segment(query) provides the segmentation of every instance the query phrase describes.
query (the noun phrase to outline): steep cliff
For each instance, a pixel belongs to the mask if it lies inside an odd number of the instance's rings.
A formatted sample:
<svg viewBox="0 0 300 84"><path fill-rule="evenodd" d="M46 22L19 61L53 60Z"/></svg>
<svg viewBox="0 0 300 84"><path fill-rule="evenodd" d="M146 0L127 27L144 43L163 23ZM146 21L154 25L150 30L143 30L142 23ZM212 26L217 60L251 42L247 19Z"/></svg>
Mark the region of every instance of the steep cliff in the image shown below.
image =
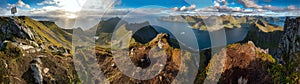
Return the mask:
<svg viewBox="0 0 300 84"><path fill-rule="evenodd" d="M250 24L250 27L248 31L248 33L246 37L243 41L243 42L252 41L253 41L253 43L262 48L268 49L270 54L273 56L274 56L276 51L277 51L278 45L280 41L280 39L283 35L283 31L279 31L267 32L262 31L256 24L252 24L251 26Z"/></svg>
<svg viewBox="0 0 300 84"><path fill-rule="evenodd" d="M279 62L280 63L284 65L286 69L285 74L285 75L290 76L290 80L296 83L300 83L300 81L299 77L300 73L299 69L300 69L299 63L300 57L299 52L300 54L300 27L299 29L300 22L300 18L295 18L287 17L285 22L284 29L284 34L281 38L280 42L279 47L275 56L278 58Z"/></svg>
<svg viewBox="0 0 300 84"><path fill-rule="evenodd" d="M281 60L282 61L292 61L295 56L295 53L300 51L300 30L299 32L300 28L299 29L300 22L300 18L293 18L287 17L285 22L284 31L285 29L284 33L285 34L281 37L278 51L277 50L277 55Z"/></svg>

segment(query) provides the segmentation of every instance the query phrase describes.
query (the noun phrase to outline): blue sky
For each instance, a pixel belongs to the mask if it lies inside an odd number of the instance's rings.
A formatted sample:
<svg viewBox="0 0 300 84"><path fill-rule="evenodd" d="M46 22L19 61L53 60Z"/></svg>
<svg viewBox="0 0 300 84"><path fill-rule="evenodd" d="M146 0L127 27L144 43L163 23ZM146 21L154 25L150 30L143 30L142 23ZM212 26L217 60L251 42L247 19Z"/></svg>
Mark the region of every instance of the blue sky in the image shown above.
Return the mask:
<svg viewBox="0 0 300 84"><path fill-rule="evenodd" d="M113 0L116 2L113 6L114 9L127 9L129 10L135 8L140 8L152 6L160 6L168 9L161 10L162 12L173 10L173 12L187 12L194 11L198 9L215 9L219 12L239 12L243 13L243 12L251 10L250 12L257 12L262 13L270 11L275 12L286 12L293 11L293 15L296 12L299 16L300 14L296 11L300 10L300 0ZM87 0L4 0L0 2L0 15L10 15L10 8L13 6L17 6L19 14L28 15L33 15L56 16L68 16L71 18L77 17L73 13L79 12L83 10L95 10L99 12L104 11L102 10L111 7L108 4L112 3L112 0L89 0L86 2L90 5L82 4ZM125 11L118 11L114 13L122 14L119 12L127 12ZM193 4L197 8L191 8ZM97 14L102 14L100 13L91 12ZM161 12L159 11L152 11L155 12ZM152 8L155 9L157 8Z"/></svg>
<svg viewBox="0 0 300 84"><path fill-rule="evenodd" d="M116 6L119 8L134 8L150 5L156 5L168 7L183 6L189 5L189 3L188 3L184 0L121 0L122 3L119 5ZM21 0L25 3L28 4L32 7L34 8L38 8L42 6L37 5L37 3L40 3L46 0ZM7 6L7 4L14 4L18 2L18 0L5 0L0 2L0 6L3 7ZM213 4L205 4L205 6L209 6ZM212 2L211 0L207 0L207 1ZM76 2L76 0L72 0L75 2Z"/></svg>
<svg viewBox="0 0 300 84"><path fill-rule="evenodd" d="M195 4L199 7L198 8L204 7L213 6L213 4L214 0L198 0L203 2L198 3L188 3L188 1L182 0L122 0L121 6L120 4L119 7L129 7L133 8L145 6L150 5L156 5L168 7L176 7L187 6L191 4ZM269 5L285 7L285 6L294 5L299 7L300 5L300 1L298 0L253 0L259 5ZM227 0L229 6L236 7L242 7L244 6L237 1L239 0Z"/></svg>
<svg viewBox="0 0 300 84"><path fill-rule="evenodd" d="M167 7L175 7L188 6L191 4L196 4L198 8L206 7L215 5L213 4L214 0L198 0L203 2L194 3L192 2L197 0L194 0L156 0L121 0L121 4L116 5L116 8L136 8L151 5L155 5ZM286 7L292 5L299 7L300 5L300 1L298 0L253 0L256 4L261 5L269 5L281 7ZM50 6L46 4L44 5L37 5L37 3L40 3L44 1L56 1L54 0L22 0L24 3L30 5L31 8L39 8L45 6ZM233 7L239 7L246 8L238 1L240 0L227 0L228 4L228 6ZM4 8L7 7L7 4L14 4L18 2L20 0L4 0L0 2L0 7ZM77 1L75 0L71 0L75 2ZM55 4L51 4L49 5L53 5ZM58 1L60 0L56 0ZM102 0L104 1L106 0ZM222 0L218 0L220 1Z"/></svg>
<svg viewBox="0 0 300 84"><path fill-rule="evenodd" d="M155 5L167 7L172 7L181 6L179 7L183 6L187 6L190 4L188 3L183 0L122 0L122 3L116 7L122 8L123 7L132 8L136 8L145 6L150 5ZM210 5L212 5L211 3Z"/></svg>

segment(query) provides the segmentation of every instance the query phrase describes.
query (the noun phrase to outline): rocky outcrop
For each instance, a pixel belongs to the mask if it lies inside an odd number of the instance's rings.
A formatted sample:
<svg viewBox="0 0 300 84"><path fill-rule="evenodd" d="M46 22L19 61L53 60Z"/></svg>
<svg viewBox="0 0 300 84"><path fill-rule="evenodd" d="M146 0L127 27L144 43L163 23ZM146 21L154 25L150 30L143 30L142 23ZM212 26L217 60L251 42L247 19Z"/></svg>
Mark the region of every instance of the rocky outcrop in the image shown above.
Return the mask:
<svg viewBox="0 0 300 84"><path fill-rule="evenodd" d="M24 27L22 24L17 22L17 20L11 17L2 17L2 21L4 21L0 23L2 23L0 27L1 29L1 33L0 31L1 37L1 39L2 41L8 39L13 39L13 37L17 37L22 38L29 39L33 40L34 36L32 32L28 27Z"/></svg>
<svg viewBox="0 0 300 84"><path fill-rule="evenodd" d="M158 33L152 26L147 26L143 27L139 30L134 33L132 37L136 40L135 41L139 42L144 44L149 42L153 39L155 38Z"/></svg>
<svg viewBox="0 0 300 84"><path fill-rule="evenodd" d="M279 48L277 52L276 56L284 65L286 62L290 62L294 60L293 59L297 57L296 52L299 52L300 50L300 18L293 18L287 17L285 22L284 29L284 34L281 38L279 45Z"/></svg>
<svg viewBox="0 0 300 84"><path fill-rule="evenodd" d="M271 77L267 70L269 65L272 63L275 63L275 59L271 58L273 57L267 53L267 50L262 49L255 46L253 42L249 41L248 43L242 44L234 44L230 45L226 48L224 48L218 53L213 56L208 66L207 79L208 83L213 82L211 83L218 82L222 84L233 84L242 83L244 84L269 83L273 81L270 81ZM220 76L220 78L217 77Z"/></svg>
<svg viewBox="0 0 300 84"><path fill-rule="evenodd" d="M30 66L31 64L31 69L33 72L36 83L41 84L42 84L43 78L42 73L42 69L41 65L42 63L40 59L41 58L36 58L31 62Z"/></svg>

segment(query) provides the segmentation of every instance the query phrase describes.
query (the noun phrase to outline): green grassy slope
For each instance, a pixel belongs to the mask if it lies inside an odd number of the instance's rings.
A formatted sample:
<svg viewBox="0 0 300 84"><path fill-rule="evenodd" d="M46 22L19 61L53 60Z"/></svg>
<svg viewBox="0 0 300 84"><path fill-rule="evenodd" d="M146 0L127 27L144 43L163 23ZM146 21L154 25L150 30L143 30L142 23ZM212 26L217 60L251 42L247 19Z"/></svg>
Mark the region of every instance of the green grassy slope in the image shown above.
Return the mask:
<svg viewBox="0 0 300 84"><path fill-rule="evenodd" d="M55 45L55 46L64 47L70 48L71 46L71 34L68 33L63 30L56 25L54 24L46 24L46 25L40 22L34 20L28 17L21 16L23 17L17 17L19 23L25 26L27 26L32 29L35 33L35 35L40 37L42 38L36 38L35 40L38 42L43 43L47 43Z"/></svg>

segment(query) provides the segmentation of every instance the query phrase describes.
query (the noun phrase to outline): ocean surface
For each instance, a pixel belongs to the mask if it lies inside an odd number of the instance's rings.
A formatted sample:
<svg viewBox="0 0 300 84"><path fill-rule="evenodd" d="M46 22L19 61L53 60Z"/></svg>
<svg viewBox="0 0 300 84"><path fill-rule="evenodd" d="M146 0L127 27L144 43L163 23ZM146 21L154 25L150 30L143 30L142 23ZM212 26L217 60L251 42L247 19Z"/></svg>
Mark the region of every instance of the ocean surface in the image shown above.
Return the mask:
<svg viewBox="0 0 300 84"><path fill-rule="evenodd" d="M242 28L226 29L224 28L216 31L210 32L205 30L201 30L189 28L190 25L188 23L176 22L172 22L157 20L159 19L152 17L147 19L146 20L144 16L143 18L126 18L124 19L125 21L135 23L139 23L147 21L151 24L150 25L154 27L154 29L160 33L166 33L170 34L170 38L174 38L181 44L180 47L186 47L195 50L201 50L210 48L215 47L224 46L228 44L234 43L240 41L241 41L247 36L249 28L247 27Z"/></svg>
<svg viewBox="0 0 300 84"><path fill-rule="evenodd" d="M214 47L218 47L233 43L240 41L241 41L247 36L249 28L248 27L231 29L225 29L225 28L215 31L211 31L213 32L203 30L193 29L186 27L180 27L185 29L177 30L173 28L169 28L153 27L160 33L166 33L171 34L171 38L174 38L184 46L195 50L201 50L210 48ZM167 22L170 25L176 26L175 28L181 25L177 23ZM193 32L190 32L188 31L190 30ZM196 41L197 45L195 45L195 43ZM188 35L187 32L188 32L190 33ZM170 32L171 31L173 32Z"/></svg>

